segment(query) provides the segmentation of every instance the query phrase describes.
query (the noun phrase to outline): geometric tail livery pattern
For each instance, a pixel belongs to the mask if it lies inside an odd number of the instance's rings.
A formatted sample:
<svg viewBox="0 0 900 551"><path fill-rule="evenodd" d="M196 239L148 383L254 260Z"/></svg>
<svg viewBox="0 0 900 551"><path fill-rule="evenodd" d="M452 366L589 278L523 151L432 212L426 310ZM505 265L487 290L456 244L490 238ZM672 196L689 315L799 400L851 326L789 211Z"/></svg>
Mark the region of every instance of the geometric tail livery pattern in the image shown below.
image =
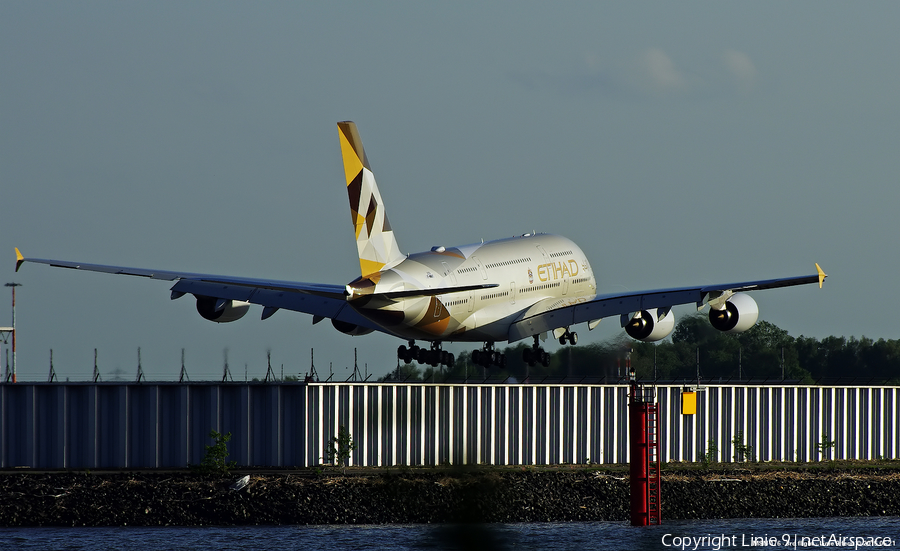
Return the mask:
<svg viewBox="0 0 900 551"><path fill-rule="evenodd" d="M397 242L386 215L384 206L368 161L355 122L338 122L340 141L352 219L354 227L362 277L368 276L402 260L405 256L400 252Z"/></svg>

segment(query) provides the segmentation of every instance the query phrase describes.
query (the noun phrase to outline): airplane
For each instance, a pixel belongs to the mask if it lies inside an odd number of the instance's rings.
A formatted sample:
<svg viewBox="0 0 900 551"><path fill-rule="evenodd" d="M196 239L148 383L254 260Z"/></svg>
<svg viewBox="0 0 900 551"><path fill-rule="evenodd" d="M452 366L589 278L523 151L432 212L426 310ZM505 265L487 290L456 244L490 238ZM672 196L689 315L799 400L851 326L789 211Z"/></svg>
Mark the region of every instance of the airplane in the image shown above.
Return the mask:
<svg viewBox="0 0 900 551"><path fill-rule="evenodd" d="M531 366L539 363L548 367L550 356L540 345L551 334L563 345L578 342L574 326L584 323L593 330L603 318L617 317L628 336L649 343L667 337L675 327L674 305L696 304L699 310L709 306L709 321L716 330L731 333L744 332L755 324L760 313L756 302L747 292L815 283L821 288L826 275L816 263L816 274L763 280L618 293L598 293L594 271L583 251L573 241L558 235L532 233L456 247L436 246L425 252L402 254L354 122L338 122L339 139L360 266L360 276L344 285L268 280L126 267L24 257L16 247L16 271L26 262L74 269L144 277L175 282L171 289L171 300L192 294L200 317L219 323L233 322L246 315L251 305L262 305L262 321L283 309L310 314L315 325L328 317L336 330L349 335L362 335L378 331L408 341L398 348L398 360L433 365L453 365L456 357L442 348L445 342L482 342L482 347L471 352L472 363L485 367L505 367L506 357L495 349L495 343L533 338L532 347L523 349L523 360Z"/></svg>

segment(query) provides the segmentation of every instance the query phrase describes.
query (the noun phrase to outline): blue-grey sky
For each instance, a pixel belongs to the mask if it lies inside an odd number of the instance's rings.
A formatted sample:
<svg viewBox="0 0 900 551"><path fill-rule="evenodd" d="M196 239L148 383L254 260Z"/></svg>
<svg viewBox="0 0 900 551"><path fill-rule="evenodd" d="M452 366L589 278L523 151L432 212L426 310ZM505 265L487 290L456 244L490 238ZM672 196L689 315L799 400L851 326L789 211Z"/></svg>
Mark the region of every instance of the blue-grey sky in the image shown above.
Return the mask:
<svg viewBox="0 0 900 551"><path fill-rule="evenodd" d="M19 378L46 380L51 350L59 378L89 379L96 347L103 376L119 368L129 380L137 373L137 347L148 379L176 379L183 347L192 379L220 378L225 347L234 378L264 376L267 349L277 372L305 373L314 347L317 371L346 379L357 347L360 367L379 375L394 367L398 340L382 335L346 336L304 314L282 311L262 322L257 307L238 323L214 324L199 318L190 297L169 301L168 283L27 265L14 274L14 245L32 257L315 282L346 283L359 275L335 122L356 120L400 245L407 252L538 231L563 234L579 243L591 259L601 290L641 289L814 273L816 261L831 275L822 292L812 286L756 293L762 317L795 335L898 338L894 284L900 266L896 249L900 195L900 51L898 3L784 2L725 3L613 2L384 2L250 3L226 2L0 2L0 247L9 261L0 268L5 280L23 283L17 294ZM617 320L605 320L594 333L578 327L581 344L617 335ZM8 294L0 300L0 326L10 319ZM458 354L472 345L448 344Z"/></svg>

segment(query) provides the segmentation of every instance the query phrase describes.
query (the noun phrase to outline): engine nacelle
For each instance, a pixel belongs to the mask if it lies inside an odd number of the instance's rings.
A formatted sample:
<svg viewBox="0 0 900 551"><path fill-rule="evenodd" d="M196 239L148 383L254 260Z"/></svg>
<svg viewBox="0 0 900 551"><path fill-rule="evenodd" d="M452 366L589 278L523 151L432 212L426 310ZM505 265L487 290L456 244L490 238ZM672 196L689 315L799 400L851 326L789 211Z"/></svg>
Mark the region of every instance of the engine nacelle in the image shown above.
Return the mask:
<svg viewBox="0 0 900 551"><path fill-rule="evenodd" d="M199 314L205 319L219 323L223 323L235 321L243 317L248 311L250 307L250 303L242 301L231 300L205 296L197 296L196 308Z"/></svg>
<svg viewBox="0 0 900 551"><path fill-rule="evenodd" d="M653 308L648 310L643 310L635 314L627 324L625 328L626 333L634 339L646 342L651 342L660 340L666 337L673 331L675 324L675 315L670 311Z"/></svg>
<svg viewBox="0 0 900 551"><path fill-rule="evenodd" d="M753 326L758 319L759 312L757 303L749 295L742 293L735 293L726 302L724 306L721 310L713 308L710 309L709 316L710 323L717 330L729 333L739 333L747 330Z"/></svg>
<svg viewBox="0 0 900 551"><path fill-rule="evenodd" d="M374 329L360 326L350 323L332 319L332 324L334 328L341 332L349 335L358 336L368 334L374 331Z"/></svg>

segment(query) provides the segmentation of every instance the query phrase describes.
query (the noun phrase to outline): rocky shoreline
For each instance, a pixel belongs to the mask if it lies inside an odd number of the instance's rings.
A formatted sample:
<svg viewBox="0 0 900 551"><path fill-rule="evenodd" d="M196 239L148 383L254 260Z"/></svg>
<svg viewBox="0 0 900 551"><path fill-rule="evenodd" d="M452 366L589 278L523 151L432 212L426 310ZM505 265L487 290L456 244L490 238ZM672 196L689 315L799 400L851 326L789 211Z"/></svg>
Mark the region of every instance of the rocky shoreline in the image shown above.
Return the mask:
<svg viewBox="0 0 900 551"><path fill-rule="evenodd" d="M362 470L344 474L338 471L249 472L237 470L223 477L183 472L55 473L0 472L0 526L182 526L284 524L350 524L605 521L628 521L629 487L626 470L580 467L543 469L527 468ZM900 472L897 468L761 470L725 468L664 471L662 486L662 519L773 518L900 515ZM248 473L250 481L238 491L231 486Z"/></svg>

